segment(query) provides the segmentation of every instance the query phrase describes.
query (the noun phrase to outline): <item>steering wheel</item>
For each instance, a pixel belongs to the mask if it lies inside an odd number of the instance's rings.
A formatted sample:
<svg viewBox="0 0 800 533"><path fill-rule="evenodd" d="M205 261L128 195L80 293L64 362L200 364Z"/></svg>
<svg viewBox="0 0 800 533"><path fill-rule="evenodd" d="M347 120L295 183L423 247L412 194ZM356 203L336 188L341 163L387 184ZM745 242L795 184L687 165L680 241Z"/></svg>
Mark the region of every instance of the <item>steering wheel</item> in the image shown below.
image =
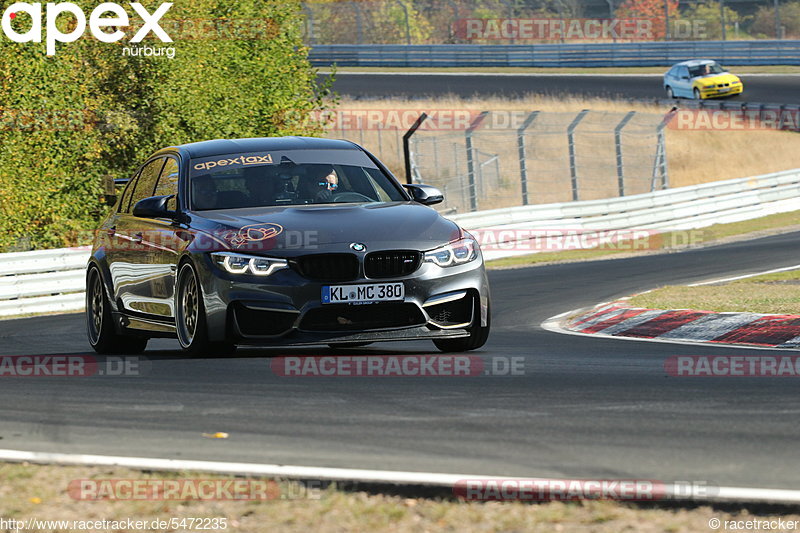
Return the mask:
<svg viewBox="0 0 800 533"><path fill-rule="evenodd" d="M348 191L332 195L332 202L336 203L355 202L375 202L372 198L357 192Z"/></svg>

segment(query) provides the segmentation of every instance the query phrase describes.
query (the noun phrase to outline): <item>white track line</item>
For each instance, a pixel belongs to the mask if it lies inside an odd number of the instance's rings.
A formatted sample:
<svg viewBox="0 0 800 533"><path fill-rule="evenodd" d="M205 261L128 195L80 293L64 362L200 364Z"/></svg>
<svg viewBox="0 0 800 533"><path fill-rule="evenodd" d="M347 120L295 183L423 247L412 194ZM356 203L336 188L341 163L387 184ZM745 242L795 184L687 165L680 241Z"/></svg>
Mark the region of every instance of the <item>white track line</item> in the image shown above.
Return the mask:
<svg viewBox="0 0 800 533"><path fill-rule="evenodd" d="M688 284L689 287L702 286L711 284L728 282L763 275L787 271L796 270L800 269L800 264L792 266L768 270L760 272L719 279L714 280Z"/></svg>
<svg viewBox="0 0 800 533"><path fill-rule="evenodd" d="M149 470L190 471L222 473L238 475L257 475L290 479L345 481L407 485L421 485L451 487L465 480L493 480L508 479L515 480L564 481L564 478L535 478L416 472L317 467L249 463L242 463L133 457L33 452L13 450L0 450L0 460L45 464L70 465L115 466ZM719 501L758 503L778 503L789 504L800 503L800 490L735 487L706 487L694 485L690 482L676 481L665 484L667 498L678 500ZM590 478L575 478L583 481Z"/></svg>

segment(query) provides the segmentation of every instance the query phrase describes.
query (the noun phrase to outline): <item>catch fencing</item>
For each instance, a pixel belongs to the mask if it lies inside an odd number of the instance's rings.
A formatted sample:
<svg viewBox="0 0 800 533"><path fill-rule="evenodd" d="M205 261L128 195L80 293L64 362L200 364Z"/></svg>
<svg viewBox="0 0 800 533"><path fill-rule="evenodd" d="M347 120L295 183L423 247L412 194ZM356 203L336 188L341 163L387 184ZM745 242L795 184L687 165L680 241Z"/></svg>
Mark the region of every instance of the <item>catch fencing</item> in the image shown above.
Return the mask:
<svg viewBox="0 0 800 533"><path fill-rule="evenodd" d="M665 189L669 184L664 134L665 116L657 113L583 111L577 112L439 110L427 111L429 116L409 139L411 180L436 186L444 192L445 200L440 209L445 215L512 206L586 200L630 195ZM350 120L349 129L329 130L329 136L345 138L367 146L392 168L402 168L402 134L391 123L392 110L364 111L361 118L368 122L372 113L385 120L367 124L363 121Z"/></svg>
<svg viewBox="0 0 800 533"><path fill-rule="evenodd" d="M577 113L533 111L529 113L486 112L477 116L465 131L445 133L421 129L412 139L412 167L415 178L443 189L445 197L443 209L446 213L461 213L510 206L588 200L648 192L668 188L668 182L663 115L632 112L620 113L583 110Z"/></svg>

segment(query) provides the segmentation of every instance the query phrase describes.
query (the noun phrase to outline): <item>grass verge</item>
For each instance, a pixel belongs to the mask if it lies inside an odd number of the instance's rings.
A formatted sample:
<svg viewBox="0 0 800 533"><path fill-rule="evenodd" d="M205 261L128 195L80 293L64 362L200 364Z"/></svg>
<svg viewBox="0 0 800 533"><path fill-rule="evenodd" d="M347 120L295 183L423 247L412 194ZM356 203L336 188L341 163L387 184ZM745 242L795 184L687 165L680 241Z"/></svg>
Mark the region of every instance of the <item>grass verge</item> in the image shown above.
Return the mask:
<svg viewBox="0 0 800 533"><path fill-rule="evenodd" d="M740 222L714 225L697 230L667 232L659 234L658 238L649 239L647 249L639 250L617 249L613 248L573 250L539 253L487 261L487 268L507 268L531 266L554 263L592 260L661 252L671 252L704 245L719 244L730 241L761 237L797 229L800 225L800 211L792 211Z"/></svg>
<svg viewBox="0 0 800 533"><path fill-rule="evenodd" d="M722 312L750 312L768 314L800 314L800 269L777 273L767 274L724 283L691 287L685 286L666 286L631 298L629 302L632 306L662 309L693 309Z"/></svg>
<svg viewBox="0 0 800 533"><path fill-rule="evenodd" d="M709 520L800 519L800 515L777 515L774 510L756 511L741 510L723 511L704 506L690 509L677 508L641 507L625 503L602 501L528 504L519 502L465 502L444 498L416 498L360 492L347 492L329 488L313 493L314 499L308 499L308 492L295 483L278 482L279 493L294 496L259 502L242 501L75 501L66 489L73 480L138 479L233 479L207 474L141 472L120 468L10 464L0 464L0 517L6 520L106 520L110 521L196 518L227 519L227 532L395 532L400 533L424 531L532 531L536 532L569 531L608 533L622 531L683 533L708 530ZM76 531L71 526L44 528L38 531ZM179 527L161 531L174 531L183 529Z"/></svg>

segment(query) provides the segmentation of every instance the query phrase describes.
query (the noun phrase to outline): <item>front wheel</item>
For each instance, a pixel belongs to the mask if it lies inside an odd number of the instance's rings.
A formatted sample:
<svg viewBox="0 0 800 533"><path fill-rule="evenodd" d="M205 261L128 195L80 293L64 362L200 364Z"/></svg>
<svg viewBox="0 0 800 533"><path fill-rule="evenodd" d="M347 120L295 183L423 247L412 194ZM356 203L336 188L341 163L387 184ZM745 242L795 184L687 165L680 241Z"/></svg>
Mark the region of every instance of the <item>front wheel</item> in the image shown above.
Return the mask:
<svg viewBox="0 0 800 533"><path fill-rule="evenodd" d="M85 308L88 340L94 351L100 354L137 354L143 352L146 348L148 339L144 337L138 337L118 334L114 327L110 304L105 291L102 278L97 267L91 267L87 275L86 300Z"/></svg>
<svg viewBox="0 0 800 533"><path fill-rule="evenodd" d="M668 86L667 88L666 86L666 94L668 99L673 99L675 98L674 93L672 88Z"/></svg>
<svg viewBox="0 0 800 533"><path fill-rule="evenodd" d="M179 342L183 350L192 355L229 355L234 352L236 348L235 344L227 342L213 342L209 340L202 291L197 274L192 264L188 262L181 266L178 275L177 289L175 293L175 311L176 331Z"/></svg>
<svg viewBox="0 0 800 533"><path fill-rule="evenodd" d="M480 316L477 317L477 323L469 329L470 335L466 337L462 337L454 339L437 339L432 341L438 349L443 352L460 352L478 349L482 347L488 339L491 323L491 310L489 306L487 309L487 322L486 326L480 326ZM476 297L476 306L479 305L480 299Z"/></svg>
<svg viewBox="0 0 800 533"><path fill-rule="evenodd" d="M698 100L702 100L702 96L700 90L696 88L693 91L694 99Z"/></svg>

